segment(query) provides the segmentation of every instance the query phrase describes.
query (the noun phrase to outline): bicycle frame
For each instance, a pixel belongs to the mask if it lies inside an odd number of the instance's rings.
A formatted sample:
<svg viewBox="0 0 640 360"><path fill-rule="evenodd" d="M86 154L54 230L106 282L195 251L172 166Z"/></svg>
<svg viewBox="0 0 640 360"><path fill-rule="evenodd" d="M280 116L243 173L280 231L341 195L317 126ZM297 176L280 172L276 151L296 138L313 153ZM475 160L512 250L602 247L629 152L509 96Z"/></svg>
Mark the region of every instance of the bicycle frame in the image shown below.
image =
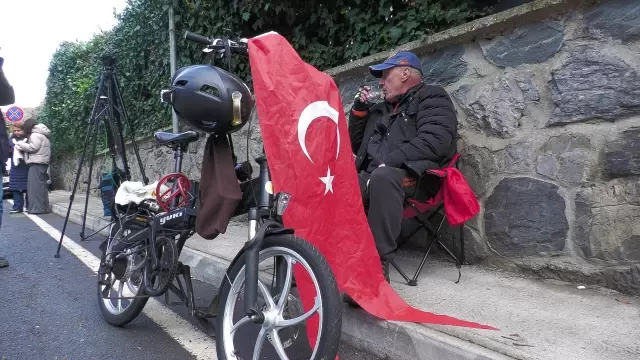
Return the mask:
<svg viewBox="0 0 640 360"><path fill-rule="evenodd" d="M248 215L249 225L248 240L238 253L225 272L227 274L244 253L245 255L245 301L244 308L246 315L256 322L260 322L261 312L257 306L258 292L259 252L265 237L277 234L293 234L295 230L285 228L279 219L287 207L290 195L286 193L273 194L270 173L266 157L263 155L254 160L259 164L259 198L254 206L249 208ZM223 52L227 53L227 60L230 71L231 58L230 53L246 55L246 47L242 46L242 41L232 41L228 38L212 40L194 33L186 32L184 38L207 46L208 51ZM175 164L175 173L181 173L183 156L188 144L177 143L173 145ZM280 288L284 285L286 270L285 265L281 259L276 259L276 288ZM178 245L178 254L180 254L184 243L193 233L181 234ZM187 305L191 308L192 314L198 312L194 306L192 292L188 289L191 298ZM163 90L160 97L167 103ZM190 211L196 206L185 206ZM246 191L254 191L252 187ZM176 204L174 199L173 208Z"/></svg>
<svg viewBox="0 0 640 360"><path fill-rule="evenodd" d="M272 189L270 173L266 157L262 155L255 160L259 165L259 196L257 205L250 208L248 212L249 227L248 240L224 273L228 273L243 253L246 253L245 260L245 301L244 308L246 315L256 320L260 319L254 317L261 314L258 308L258 292L259 254L265 237L275 234L293 234L294 230L284 228L281 222L276 218L284 212L290 196L285 193L274 194L266 189ZM174 153L174 171L182 174L182 161L188 146L178 143L172 146ZM189 281L186 281L188 301L178 292L184 292L179 282L180 289L170 286L173 291L182 301L186 301L193 314L197 313L192 301L192 288ZM187 239L192 235L193 231L185 231L180 234L177 245L179 255ZM276 271L276 289L282 287L284 283L284 271ZM154 221L151 232L154 237L160 226ZM280 258L276 262L276 270L284 265ZM187 211L192 210L195 204L186 207ZM244 191L252 191L251 188ZM185 277L190 275L184 273ZM197 196L197 191L193 195ZM188 268L183 267L183 271Z"/></svg>

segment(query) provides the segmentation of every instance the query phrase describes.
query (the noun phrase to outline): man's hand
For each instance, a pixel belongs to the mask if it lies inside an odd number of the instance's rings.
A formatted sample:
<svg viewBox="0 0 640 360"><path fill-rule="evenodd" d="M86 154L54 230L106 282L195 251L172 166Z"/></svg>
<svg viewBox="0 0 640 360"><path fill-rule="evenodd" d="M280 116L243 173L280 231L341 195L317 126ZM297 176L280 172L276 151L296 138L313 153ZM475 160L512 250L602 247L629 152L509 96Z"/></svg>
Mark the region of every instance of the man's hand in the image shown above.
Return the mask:
<svg viewBox="0 0 640 360"><path fill-rule="evenodd" d="M368 96L371 90L372 89L368 86L363 86L358 89L358 91L355 95L354 100L353 109L358 111L367 110L372 105L368 100Z"/></svg>

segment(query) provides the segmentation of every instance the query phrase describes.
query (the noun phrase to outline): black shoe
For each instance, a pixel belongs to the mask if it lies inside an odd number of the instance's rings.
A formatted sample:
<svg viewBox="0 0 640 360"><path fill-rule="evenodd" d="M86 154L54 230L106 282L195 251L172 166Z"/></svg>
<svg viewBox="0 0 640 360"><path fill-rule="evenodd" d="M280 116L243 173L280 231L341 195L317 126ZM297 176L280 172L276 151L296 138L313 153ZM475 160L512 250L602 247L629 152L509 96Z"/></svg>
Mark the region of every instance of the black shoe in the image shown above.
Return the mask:
<svg viewBox="0 0 640 360"><path fill-rule="evenodd" d="M24 210L15 209L11 209L10 212L12 214L18 213L22 213L23 211Z"/></svg>
<svg viewBox="0 0 640 360"><path fill-rule="evenodd" d="M351 307L357 308L361 308L361 306L354 300L348 295L345 292L343 295L343 301L349 305Z"/></svg>
<svg viewBox="0 0 640 360"><path fill-rule="evenodd" d="M389 261L385 260L381 260L382 266L382 271L385 279L390 285L390 280L389 265L390 265Z"/></svg>
<svg viewBox="0 0 640 360"><path fill-rule="evenodd" d="M6 267L10 266L9 265L8 261L5 258L1 257L0 258L0 268Z"/></svg>

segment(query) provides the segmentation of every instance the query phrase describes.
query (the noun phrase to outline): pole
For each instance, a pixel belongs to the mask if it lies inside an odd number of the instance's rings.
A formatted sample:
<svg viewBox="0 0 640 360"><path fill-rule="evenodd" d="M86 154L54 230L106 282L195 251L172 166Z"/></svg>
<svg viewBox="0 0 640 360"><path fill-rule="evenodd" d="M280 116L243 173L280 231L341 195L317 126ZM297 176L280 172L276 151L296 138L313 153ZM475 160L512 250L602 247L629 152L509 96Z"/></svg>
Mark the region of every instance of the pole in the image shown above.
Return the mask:
<svg viewBox="0 0 640 360"><path fill-rule="evenodd" d="M176 48L175 31L174 12L172 0L170 0L170 5L168 10L169 24L169 34L170 56L170 66L171 76L175 75L176 67ZM172 128L174 133L178 133L179 129L178 126L178 119L176 113L172 110Z"/></svg>

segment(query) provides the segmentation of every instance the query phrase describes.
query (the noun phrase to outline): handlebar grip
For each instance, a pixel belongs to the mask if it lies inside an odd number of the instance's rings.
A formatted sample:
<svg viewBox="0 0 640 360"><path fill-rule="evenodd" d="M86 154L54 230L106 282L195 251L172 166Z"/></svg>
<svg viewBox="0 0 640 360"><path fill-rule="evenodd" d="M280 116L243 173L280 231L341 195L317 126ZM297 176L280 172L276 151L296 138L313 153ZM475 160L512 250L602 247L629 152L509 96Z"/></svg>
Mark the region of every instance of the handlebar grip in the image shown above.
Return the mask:
<svg viewBox="0 0 640 360"><path fill-rule="evenodd" d="M199 43L204 45L208 45L212 44L213 41L205 36L195 33L188 31L186 31L184 37L185 39Z"/></svg>

